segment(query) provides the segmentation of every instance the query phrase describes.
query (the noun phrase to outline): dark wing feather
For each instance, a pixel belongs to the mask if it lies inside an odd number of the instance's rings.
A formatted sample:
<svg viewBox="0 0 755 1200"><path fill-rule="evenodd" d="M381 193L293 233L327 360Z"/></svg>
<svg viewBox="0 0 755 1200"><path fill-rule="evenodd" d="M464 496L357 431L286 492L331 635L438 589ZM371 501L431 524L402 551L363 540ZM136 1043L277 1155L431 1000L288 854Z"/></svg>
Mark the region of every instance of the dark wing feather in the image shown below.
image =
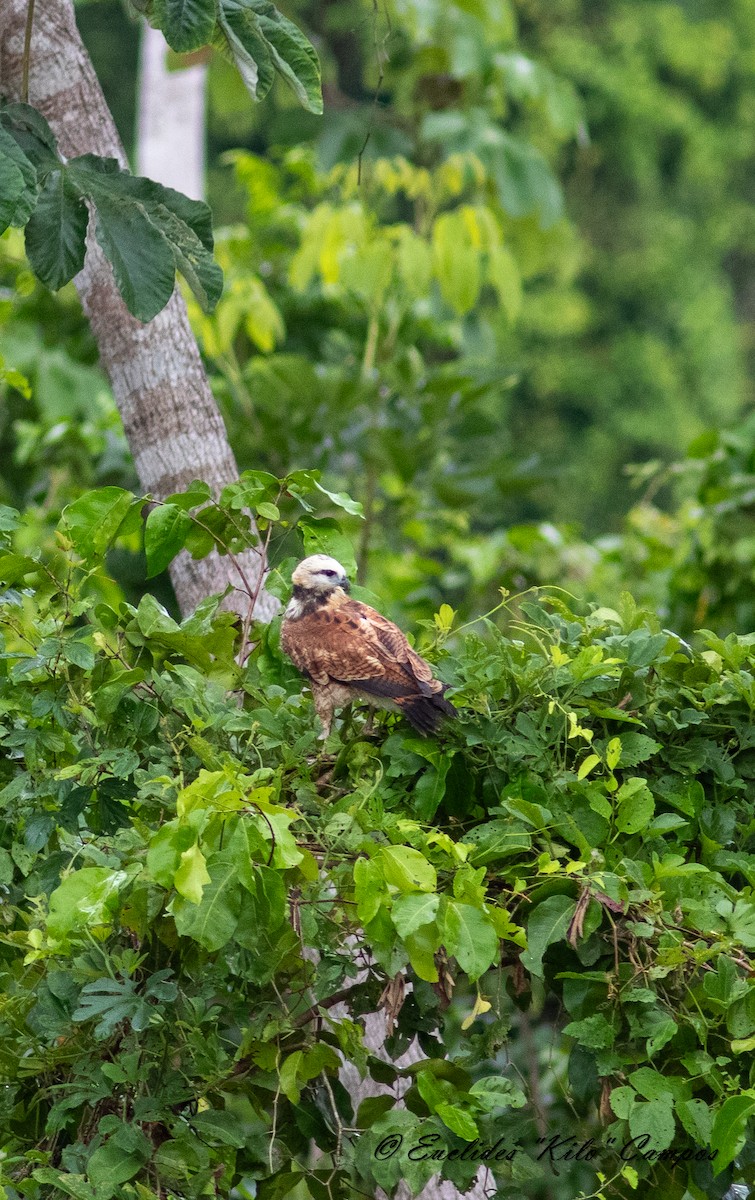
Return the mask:
<svg viewBox="0 0 755 1200"><path fill-rule="evenodd" d="M353 688L357 692L392 701L400 707L410 721L423 733L434 732L442 714L455 715L455 708L443 698L444 685L433 677L431 666L413 650L400 629L372 608L351 599L328 603L299 619L284 622L281 644L297 666L316 683L339 682Z"/></svg>

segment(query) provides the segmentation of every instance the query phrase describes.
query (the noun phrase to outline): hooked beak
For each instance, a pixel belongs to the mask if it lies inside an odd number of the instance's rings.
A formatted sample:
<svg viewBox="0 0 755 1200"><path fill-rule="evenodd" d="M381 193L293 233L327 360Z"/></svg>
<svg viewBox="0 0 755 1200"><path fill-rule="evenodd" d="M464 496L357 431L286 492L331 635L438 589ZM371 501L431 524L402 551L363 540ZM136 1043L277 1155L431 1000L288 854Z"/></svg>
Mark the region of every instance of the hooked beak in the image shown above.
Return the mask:
<svg viewBox="0 0 755 1200"><path fill-rule="evenodd" d="M340 583L341 588L347 593L349 593L351 589L351 585L349 580L347 577L343 577Z"/></svg>

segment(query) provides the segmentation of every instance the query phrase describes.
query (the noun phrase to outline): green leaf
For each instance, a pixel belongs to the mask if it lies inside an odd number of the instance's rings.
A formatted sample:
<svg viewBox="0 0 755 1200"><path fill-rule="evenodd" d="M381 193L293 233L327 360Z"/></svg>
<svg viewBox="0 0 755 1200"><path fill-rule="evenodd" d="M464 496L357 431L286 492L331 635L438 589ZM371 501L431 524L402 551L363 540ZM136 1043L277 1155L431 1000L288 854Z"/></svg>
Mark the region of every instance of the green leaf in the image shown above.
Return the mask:
<svg viewBox="0 0 755 1200"><path fill-rule="evenodd" d="M99 189L93 198L96 212L96 238L111 265L117 286L123 300L132 315L144 323L153 319L169 301L175 287L175 264L170 245L162 232L152 221L143 207Z"/></svg>
<svg viewBox="0 0 755 1200"><path fill-rule="evenodd" d="M494 1112L504 1108L522 1108L527 1102L527 1098L522 1089L505 1077L499 1076L488 1076L477 1080L469 1089L470 1095L474 1097L477 1105L486 1112Z"/></svg>
<svg viewBox="0 0 755 1200"><path fill-rule="evenodd" d="M60 1191L76 1200L99 1200L99 1195L92 1185L87 1182L83 1175L71 1174L64 1171L45 1167L32 1170L32 1177L35 1181L45 1184Z"/></svg>
<svg viewBox="0 0 755 1200"><path fill-rule="evenodd" d="M256 101L263 99L272 85L275 74L270 50L262 34L251 5L242 0L220 0L218 26L224 37L229 51L252 99Z"/></svg>
<svg viewBox="0 0 755 1200"><path fill-rule="evenodd" d="M72 279L84 266L89 211L69 182L66 172L62 169L49 174L39 195L37 206L26 227L25 236L26 252L33 270L43 284L53 290L57 290Z"/></svg>
<svg viewBox="0 0 755 1200"><path fill-rule="evenodd" d="M163 32L166 40L173 50L181 54L193 51L209 43L212 37L216 19L215 0L156 0L154 11L154 21Z"/></svg>
<svg viewBox="0 0 755 1200"><path fill-rule="evenodd" d="M77 552L85 558L102 556L115 536L128 513L134 500L132 493L118 487L104 487L87 492L64 509L62 521Z"/></svg>
<svg viewBox="0 0 755 1200"><path fill-rule="evenodd" d="M330 491L324 487L315 479L314 484L317 489L325 495L338 507L344 510L349 514L363 517L363 507L360 502L355 501L345 493L335 493Z"/></svg>
<svg viewBox="0 0 755 1200"><path fill-rule="evenodd" d="M145 1006L143 1000L136 993L136 988L133 980L102 978L84 986L81 992L78 1005L72 1014L73 1021L82 1022L97 1019L97 1023L94 1029L94 1036L102 1040L111 1037L121 1023L134 1017Z"/></svg>
<svg viewBox="0 0 755 1200"><path fill-rule="evenodd" d="M632 834L640 831L647 825L654 813L654 802L652 794L643 779L637 778L631 778L622 785L616 795L618 805L616 819L616 827L619 832L627 834Z"/></svg>
<svg viewBox="0 0 755 1200"><path fill-rule="evenodd" d="M624 1086L620 1086L612 1089L610 1095L610 1105L615 1115L622 1120L628 1120L636 1099L637 1095L632 1087Z"/></svg>
<svg viewBox="0 0 755 1200"><path fill-rule="evenodd" d="M256 510L259 515L264 518L271 521L278 521L280 518L280 512L277 506L271 502L261 501L256 506Z"/></svg>
<svg viewBox="0 0 755 1200"><path fill-rule="evenodd" d="M206 867L206 860L199 847L195 844L181 854L180 865L174 876L174 884L178 893L196 905L201 903L204 886L210 883L211 879Z"/></svg>
<svg viewBox="0 0 755 1200"><path fill-rule="evenodd" d="M306 110L319 114L323 111L319 62L316 53L306 37L267 0L220 0L219 23L243 80L253 99L261 100L271 86L276 69L289 84Z"/></svg>
<svg viewBox="0 0 755 1200"><path fill-rule="evenodd" d="M411 966L420 979L433 983L437 982L439 977L435 956L440 947L442 940L442 935L435 922L419 926L413 933L407 934L403 939Z"/></svg>
<svg viewBox="0 0 755 1200"><path fill-rule="evenodd" d="M118 903L118 893L128 879L127 872L103 867L83 867L65 878L50 896L47 928L51 937L57 940L65 940L70 933L108 924Z"/></svg>
<svg viewBox="0 0 755 1200"><path fill-rule="evenodd" d="M649 1101L635 1101L629 1116L629 1128L633 1139L648 1137L647 1150L661 1151L667 1149L674 1139L675 1125L673 1110L673 1096L669 1093L664 1097Z"/></svg>
<svg viewBox="0 0 755 1200"><path fill-rule="evenodd" d="M213 1145L230 1146L240 1149L245 1145L248 1135L246 1127L246 1121L230 1112L224 1111L205 1110L191 1117L191 1125L205 1140L209 1140Z"/></svg>
<svg viewBox="0 0 755 1200"><path fill-rule="evenodd" d="M208 311L215 305L222 291L222 272L212 256L213 244L210 210L204 203L192 200L172 189L122 170L116 160L86 155L71 160L67 167L67 174L80 195L89 199L95 205L97 238L113 268L117 285L130 312L140 320L149 321L164 307L173 292L176 268L181 271L202 307Z"/></svg>
<svg viewBox="0 0 755 1200"><path fill-rule="evenodd" d="M420 852L412 848L403 846L384 846L377 851L376 858L382 867L385 880L403 892L418 891L432 892L436 886L437 878L435 869Z"/></svg>
<svg viewBox="0 0 755 1200"><path fill-rule="evenodd" d="M87 1162L87 1177L98 1190L98 1196L103 1200L114 1195L120 1185L135 1177L150 1158L152 1147L145 1135L135 1126L124 1126L93 1153Z"/></svg>
<svg viewBox="0 0 755 1200"><path fill-rule="evenodd" d="M37 200L37 176L34 167L13 138L4 128L0 125L0 233L4 232L10 225L24 226L33 211Z"/></svg>
<svg viewBox="0 0 755 1200"><path fill-rule="evenodd" d="M434 268L444 300L460 315L469 312L477 302L481 286L481 262L479 242L475 242L471 210L467 208L466 213L460 210L441 214L434 222L432 233Z"/></svg>
<svg viewBox="0 0 755 1200"><path fill-rule="evenodd" d="M676 1113L685 1130L699 1146L706 1148L711 1145L711 1141L713 1126L713 1114L708 1104L703 1099L695 1098L687 1100L677 1100L675 1105Z"/></svg>
<svg viewBox="0 0 755 1200"><path fill-rule="evenodd" d="M316 52L302 32L273 5L265 0L249 0L257 16L259 27L267 43L274 66L290 86L305 109L318 115L323 112L320 68Z"/></svg>
<svg viewBox="0 0 755 1200"><path fill-rule="evenodd" d="M472 981L480 977L497 959L499 952L499 939L489 917L478 908L449 899L444 919L444 940L448 952L453 955Z"/></svg>
<svg viewBox="0 0 755 1200"><path fill-rule="evenodd" d="M392 921L399 935L403 938L415 932L420 926L428 924L434 921L437 915L440 901L440 897L436 894L429 894L412 893L400 896L394 902L391 912Z"/></svg>
<svg viewBox="0 0 755 1200"><path fill-rule="evenodd" d="M521 310L523 300L521 275L514 256L505 246L494 246L489 250L487 273L488 279L497 292L502 306L510 322L516 321Z"/></svg>
<svg viewBox="0 0 755 1200"><path fill-rule="evenodd" d="M569 1023L564 1028L565 1034L576 1039L582 1045L597 1049L604 1049L612 1045L615 1039L615 1030L609 1021L601 1014L595 1014L580 1020Z"/></svg>
<svg viewBox="0 0 755 1200"><path fill-rule="evenodd" d="M93 670L95 663L95 656L92 647L85 642L78 640L69 639L63 643L63 654L66 660L72 664L81 668L82 670L89 671Z"/></svg>
<svg viewBox="0 0 755 1200"><path fill-rule="evenodd" d="M501 204L512 217L524 217L533 212L538 212L542 228L549 228L562 216L563 200L560 187L542 153L528 142L498 130L498 145L490 145L485 158L489 163L498 188Z"/></svg>
<svg viewBox="0 0 755 1200"><path fill-rule="evenodd" d="M643 734L635 732L629 732L622 735L619 764L623 768L633 767L650 758L662 748L660 743Z"/></svg>
<svg viewBox="0 0 755 1200"><path fill-rule="evenodd" d="M596 754L591 754L584 759L580 765L577 776L578 780L582 780L592 771L594 767L600 763L600 756Z"/></svg>
<svg viewBox="0 0 755 1200"><path fill-rule="evenodd" d="M226 945L233 935L241 910L241 890L233 859L223 852L217 852L209 858L207 865L211 881L205 885L199 905L183 899L176 899L171 906L179 934L191 938L208 950L215 951Z"/></svg>
<svg viewBox="0 0 755 1200"><path fill-rule="evenodd" d="M59 166L61 161L58 153L56 140L48 123L39 110L28 104L19 102L0 106L0 123L15 141L27 159L31 161L34 168L44 168L48 170Z"/></svg>
<svg viewBox="0 0 755 1200"><path fill-rule="evenodd" d="M522 963L529 972L539 977L543 976L543 956L548 946L557 941L564 940L576 908L576 902L565 895L556 895L548 898L534 908L530 916L527 927L527 948L521 956Z"/></svg>
<svg viewBox="0 0 755 1200"><path fill-rule="evenodd" d="M710 1141L711 1149L718 1151L713 1164L714 1175L720 1174L734 1159L744 1144L746 1127L750 1118L755 1112L755 1092L748 1090L727 1099L716 1115Z"/></svg>
<svg viewBox="0 0 755 1200"><path fill-rule="evenodd" d="M469 1142L474 1141L479 1136L479 1129L473 1117L467 1112L457 1105L441 1102L435 1108L436 1113L450 1130Z"/></svg>
<svg viewBox="0 0 755 1200"><path fill-rule="evenodd" d="M163 571L184 547L186 536L193 526L192 518L181 508L176 505L166 503L158 505L150 511L145 525L144 540L147 563L147 577L151 578Z"/></svg>

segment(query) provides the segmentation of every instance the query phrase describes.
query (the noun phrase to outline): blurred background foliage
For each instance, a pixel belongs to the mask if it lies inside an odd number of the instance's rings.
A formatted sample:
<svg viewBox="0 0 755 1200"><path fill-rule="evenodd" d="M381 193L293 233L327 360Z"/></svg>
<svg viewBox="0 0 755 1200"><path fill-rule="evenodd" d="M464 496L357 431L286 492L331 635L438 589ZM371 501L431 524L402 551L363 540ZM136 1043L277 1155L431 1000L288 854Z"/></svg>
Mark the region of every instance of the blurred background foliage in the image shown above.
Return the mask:
<svg viewBox="0 0 755 1200"><path fill-rule="evenodd" d="M311 35L323 64L325 116L308 115L278 83L264 104L253 107L232 67L217 56L210 61L208 91L208 191L227 288L215 315L191 314L241 469L320 468L329 487L345 490L363 503L366 519L351 526L362 579L405 622L427 616L445 600L465 616L495 606L501 586L516 591L545 582L608 605L629 589L684 635L701 623L722 632L753 628L755 425L751 413L755 244L755 0L546 0L291 0L285 11ZM22 241L12 231L0 240L0 324L6 373L0 376L0 500L34 510L43 541L64 504L93 484L137 485L117 415L72 287L50 297L26 271ZM133 154L139 31L118 0L98 0L79 6L80 24L128 150ZM128 594L138 590L144 565L124 553L111 565ZM280 560L293 552L284 540L272 550Z"/></svg>

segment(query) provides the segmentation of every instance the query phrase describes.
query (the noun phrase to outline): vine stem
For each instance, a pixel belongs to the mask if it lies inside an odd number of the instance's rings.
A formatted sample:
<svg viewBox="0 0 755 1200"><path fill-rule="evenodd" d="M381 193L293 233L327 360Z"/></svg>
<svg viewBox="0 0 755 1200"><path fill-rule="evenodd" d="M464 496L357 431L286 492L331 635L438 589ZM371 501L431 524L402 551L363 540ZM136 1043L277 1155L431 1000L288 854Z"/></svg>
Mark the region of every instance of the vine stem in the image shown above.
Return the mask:
<svg viewBox="0 0 755 1200"><path fill-rule="evenodd" d="M35 0L28 0L27 12L25 28L22 67L22 99L24 103L29 104L29 83L32 33L35 5Z"/></svg>

